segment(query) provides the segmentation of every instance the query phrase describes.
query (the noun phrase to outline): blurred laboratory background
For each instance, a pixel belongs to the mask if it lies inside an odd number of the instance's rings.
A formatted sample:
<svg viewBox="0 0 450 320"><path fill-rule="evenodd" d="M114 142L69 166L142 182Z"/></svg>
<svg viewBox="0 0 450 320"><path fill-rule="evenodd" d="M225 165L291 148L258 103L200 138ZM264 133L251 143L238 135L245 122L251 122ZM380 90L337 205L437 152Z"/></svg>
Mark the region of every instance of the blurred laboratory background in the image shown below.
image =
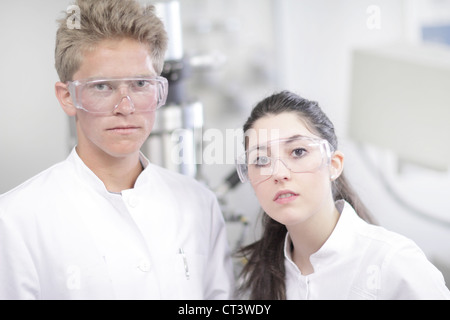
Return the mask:
<svg viewBox="0 0 450 320"><path fill-rule="evenodd" d="M169 103L158 111L157 125L143 150L152 161L200 180L217 193L229 228L230 244L234 249L259 237L260 209L250 186L238 183L234 174L233 159L239 147L239 131L256 102L273 92L288 89L319 103L335 125L342 149L346 156L345 171L353 185L380 225L413 239L450 282L450 80L450 0L179 0L157 1L141 0L142 3L155 3L169 33L170 43L164 74L170 81ZM0 195L66 157L75 144L73 123L60 108L54 94L54 83L58 80L54 65L54 46L57 18L61 18L73 2L68 0L19 0L0 2L0 89L2 101L0 123ZM168 154L181 144L184 163L174 163ZM207 150L221 138L223 149ZM205 161L205 152L214 152L214 161Z"/></svg>

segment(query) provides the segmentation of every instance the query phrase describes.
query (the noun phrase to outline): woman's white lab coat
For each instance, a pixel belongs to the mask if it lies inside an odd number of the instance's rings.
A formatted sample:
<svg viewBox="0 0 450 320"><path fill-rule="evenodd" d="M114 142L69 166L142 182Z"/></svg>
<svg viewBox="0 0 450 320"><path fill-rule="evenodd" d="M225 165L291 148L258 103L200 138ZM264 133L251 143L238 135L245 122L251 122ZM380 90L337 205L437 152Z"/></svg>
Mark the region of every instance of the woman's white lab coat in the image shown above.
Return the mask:
<svg viewBox="0 0 450 320"><path fill-rule="evenodd" d="M450 299L450 292L446 286L442 275L427 259L424 254L414 242L398 234L388 231L381 227L368 224L360 218L349 204L342 200L335 203L341 214L337 224L331 235L320 249L309 258L314 269L314 273L304 276L291 259L291 241L288 233L285 243L286 293L288 299L379 299L383 300L400 299Z"/></svg>
<svg viewBox="0 0 450 320"><path fill-rule="evenodd" d="M148 164L137 180L134 188L118 194L109 193L102 182L84 164L74 149L67 160L56 165L0 197L0 299L228 299L233 292L233 278L232 265L227 242L225 225L215 196L195 180L153 165ZM141 156L141 161L148 162Z"/></svg>

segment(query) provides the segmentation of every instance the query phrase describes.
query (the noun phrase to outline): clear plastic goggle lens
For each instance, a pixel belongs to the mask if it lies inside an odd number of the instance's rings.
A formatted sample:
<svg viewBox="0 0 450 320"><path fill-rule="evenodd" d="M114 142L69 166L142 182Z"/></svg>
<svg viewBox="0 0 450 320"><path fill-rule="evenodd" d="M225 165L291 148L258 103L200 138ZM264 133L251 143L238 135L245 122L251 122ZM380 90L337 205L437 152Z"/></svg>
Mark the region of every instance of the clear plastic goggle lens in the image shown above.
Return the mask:
<svg viewBox="0 0 450 320"><path fill-rule="evenodd" d="M304 137L298 138L277 140L250 149L238 158L236 163L239 176L242 182L250 181L253 184L262 182L270 178L279 167L283 165L292 172L299 173L315 172L325 165L329 164L331 156L330 144L325 140L322 140Z"/></svg>
<svg viewBox="0 0 450 320"><path fill-rule="evenodd" d="M115 78L109 79L83 80L68 82L68 87L74 103L76 107L90 113L101 114L111 114L120 104L126 97L136 112L144 112L153 111L165 104L168 91L168 81L163 77L156 77Z"/></svg>

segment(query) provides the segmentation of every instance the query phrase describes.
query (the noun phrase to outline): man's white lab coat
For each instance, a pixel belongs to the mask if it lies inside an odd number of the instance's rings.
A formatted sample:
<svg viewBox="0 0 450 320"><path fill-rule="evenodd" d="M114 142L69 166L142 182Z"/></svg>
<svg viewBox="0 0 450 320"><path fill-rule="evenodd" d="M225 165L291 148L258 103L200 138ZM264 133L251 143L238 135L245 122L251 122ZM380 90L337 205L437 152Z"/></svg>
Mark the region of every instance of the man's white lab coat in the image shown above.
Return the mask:
<svg viewBox="0 0 450 320"><path fill-rule="evenodd" d="M94 173L86 167L74 149L67 160L54 166L0 197L0 299L228 299L233 292L233 274L224 221L216 199L213 193L194 180L151 164L142 156L141 161L147 164L145 170L139 176L133 189L125 190L120 194L110 193Z"/></svg>

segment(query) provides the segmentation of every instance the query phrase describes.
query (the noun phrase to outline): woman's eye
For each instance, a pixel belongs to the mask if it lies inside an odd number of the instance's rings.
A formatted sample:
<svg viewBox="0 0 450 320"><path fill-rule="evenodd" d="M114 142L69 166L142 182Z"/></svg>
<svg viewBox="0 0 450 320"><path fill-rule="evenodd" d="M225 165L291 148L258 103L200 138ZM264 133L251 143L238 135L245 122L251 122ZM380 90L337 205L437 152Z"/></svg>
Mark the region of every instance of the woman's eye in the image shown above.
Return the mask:
<svg viewBox="0 0 450 320"><path fill-rule="evenodd" d="M294 149L292 152L292 156L297 157L295 158L303 157L306 153L307 152L306 149L302 148L297 148L299 149Z"/></svg>
<svg viewBox="0 0 450 320"><path fill-rule="evenodd" d="M270 164L271 160L270 162L270 157L264 156L259 156L255 161L255 165L260 166L265 166L269 164Z"/></svg>

